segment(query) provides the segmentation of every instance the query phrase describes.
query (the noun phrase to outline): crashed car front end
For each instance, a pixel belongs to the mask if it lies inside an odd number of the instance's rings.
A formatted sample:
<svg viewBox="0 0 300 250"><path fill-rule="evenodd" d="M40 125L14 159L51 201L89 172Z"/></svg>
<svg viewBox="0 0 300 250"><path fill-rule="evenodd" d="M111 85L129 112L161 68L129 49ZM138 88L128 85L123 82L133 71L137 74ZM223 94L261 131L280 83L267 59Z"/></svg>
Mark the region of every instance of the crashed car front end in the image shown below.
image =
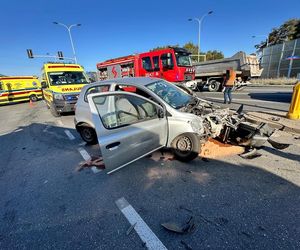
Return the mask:
<svg viewBox="0 0 300 250"><path fill-rule="evenodd" d="M193 100L179 111L195 114L202 119L203 133L200 135L202 140L206 141L209 138L215 138L225 143L230 143L236 145L254 148L262 147L267 141L274 147L278 149L282 149L289 146L278 143L270 138L275 131L275 129L271 128L265 123L260 123L256 124L248 121L243 113L243 105L237 111L233 111L228 108L223 109L216 105L203 99L193 96Z"/></svg>

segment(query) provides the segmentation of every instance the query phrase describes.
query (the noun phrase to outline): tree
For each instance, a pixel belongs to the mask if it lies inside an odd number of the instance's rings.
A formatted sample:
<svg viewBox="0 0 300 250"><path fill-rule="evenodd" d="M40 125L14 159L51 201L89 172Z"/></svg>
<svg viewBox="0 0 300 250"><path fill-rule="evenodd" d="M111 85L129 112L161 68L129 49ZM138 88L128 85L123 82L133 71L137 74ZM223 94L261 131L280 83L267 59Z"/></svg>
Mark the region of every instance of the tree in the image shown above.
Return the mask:
<svg viewBox="0 0 300 250"><path fill-rule="evenodd" d="M224 56L223 52L215 50L210 50L206 52L206 59L207 61L211 60L222 59L224 58Z"/></svg>
<svg viewBox="0 0 300 250"><path fill-rule="evenodd" d="M300 38L300 19L290 19L282 24L281 26L277 28L273 28L271 32L268 35L269 45L272 45L279 44L285 41L289 41L295 39ZM260 51L264 48L267 47L267 41L265 40L254 46L258 51Z"/></svg>
<svg viewBox="0 0 300 250"><path fill-rule="evenodd" d="M200 52L200 55L207 55L206 56L206 60L213 60L225 58L223 52L216 50L210 50L205 53L206 52ZM191 60L196 62L198 58L197 59L198 51L198 46L194 44L192 42L188 42L182 46L184 48L190 52L193 55ZM170 46L162 46L160 47L153 48L152 50L149 51L153 51L167 48ZM200 61L204 61L205 57L203 56L201 56L200 59ZM178 43L177 45L171 46L174 47L179 47Z"/></svg>

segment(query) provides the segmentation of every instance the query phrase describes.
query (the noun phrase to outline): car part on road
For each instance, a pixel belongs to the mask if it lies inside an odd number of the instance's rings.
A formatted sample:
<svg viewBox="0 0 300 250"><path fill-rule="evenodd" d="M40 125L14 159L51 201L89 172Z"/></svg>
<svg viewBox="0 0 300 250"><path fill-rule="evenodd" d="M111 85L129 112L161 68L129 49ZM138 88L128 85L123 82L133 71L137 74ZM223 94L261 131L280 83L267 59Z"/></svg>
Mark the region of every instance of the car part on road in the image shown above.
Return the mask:
<svg viewBox="0 0 300 250"><path fill-rule="evenodd" d="M290 146L290 144L280 143L277 142L271 138L269 138L268 141L274 148L281 150L285 149Z"/></svg>
<svg viewBox="0 0 300 250"><path fill-rule="evenodd" d="M250 150L250 151L243 154L240 154L240 158L241 157L245 159L253 159L261 156L261 154L257 152L257 149L255 148L253 149Z"/></svg>
<svg viewBox="0 0 300 250"><path fill-rule="evenodd" d="M77 130L79 131L80 135L85 142L90 145L93 145L98 143L97 136L95 130L93 128L86 126L78 126Z"/></svg>
<svg viewBox="0 0 300 250"><path fill-rule="evenodd" d="M166 229L173 232L180 234L185 234L194 232L196 228L196 224L195 223L194 218L192 215L187 221L183 223L177 222L170 222L162 223L161 225Z"/></svg>
<svg viewBox="0 0 300 250"><path fill-rule="evenodd" d="M105 169L105 164L104 166L103 158L98 156L91 156L91 159L84 162L81 162L77 168L75 169L78 171L80 171L84 169L85 168L89 168L96 167L98 169Z"/></svg>

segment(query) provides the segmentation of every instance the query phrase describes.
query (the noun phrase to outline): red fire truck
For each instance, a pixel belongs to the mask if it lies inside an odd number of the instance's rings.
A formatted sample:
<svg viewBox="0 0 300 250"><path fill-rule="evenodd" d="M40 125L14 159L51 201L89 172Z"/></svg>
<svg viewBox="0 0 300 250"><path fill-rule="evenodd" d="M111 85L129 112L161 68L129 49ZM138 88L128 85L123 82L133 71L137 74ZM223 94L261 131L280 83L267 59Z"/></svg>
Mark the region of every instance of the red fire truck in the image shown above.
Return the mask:
<svg viewBox="0 0 300 250"><path fill-rule="evenodd" d="M171 82L181 82L186 84L186 86L191 87L196 84L195 77L195 70L191 63L190 54L186 49L174 47L169 47L169 48L160 50L137 54L127 56L108 60L97 64L100 80L110 79L124 77L145 77L143 76L162 78Z"/></svg>

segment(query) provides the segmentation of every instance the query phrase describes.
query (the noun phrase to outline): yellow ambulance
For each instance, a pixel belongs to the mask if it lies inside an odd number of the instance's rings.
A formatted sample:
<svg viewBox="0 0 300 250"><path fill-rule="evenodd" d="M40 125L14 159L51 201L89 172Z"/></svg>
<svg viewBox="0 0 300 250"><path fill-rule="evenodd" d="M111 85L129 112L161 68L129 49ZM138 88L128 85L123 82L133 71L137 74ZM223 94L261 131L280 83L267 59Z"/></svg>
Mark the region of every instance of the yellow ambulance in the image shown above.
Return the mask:
<svg viewBox="0 0 300 250"><path fill-rule="evenodd" d="M36 101L42 97L42 93L41 86L40 82L37 77L33 76L7 76L5 77L0 77L0 105L5 104L14 103L18 102L31 100L32 101Z"/></svg>
<svg viewBox="0 0 300 250"><path fill-rule="evenodd" d="M47 63L43 65L41 79L41 83L43 91L44 99L53 116L58 117L62 113L67 112L71 112L75 110L75 105L77 101L81 89L84 85L89 83L86 75L85 75L83 67L77 64L53 63Z"/></svg>

